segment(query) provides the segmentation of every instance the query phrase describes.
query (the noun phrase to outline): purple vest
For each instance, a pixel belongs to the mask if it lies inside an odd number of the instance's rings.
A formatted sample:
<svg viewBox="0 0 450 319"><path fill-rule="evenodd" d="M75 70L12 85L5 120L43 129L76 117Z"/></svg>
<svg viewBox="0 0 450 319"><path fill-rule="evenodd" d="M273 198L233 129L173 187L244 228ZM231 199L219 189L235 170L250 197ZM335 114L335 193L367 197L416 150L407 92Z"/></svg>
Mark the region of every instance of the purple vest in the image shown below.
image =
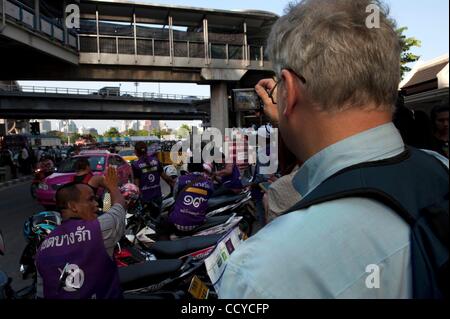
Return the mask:
<svg viewBox="0 0 450 319"><path fill-rule="evenodd" d="M160 164L158 160L155 156L147 156L147 158L143 157L138 160L133 162L133 170L135 173L135 177L139 178L140 183L139 187L141 192L141 197L144 202L148 202L155 198L161 197L162 196L160 184L160 177L159 168Z"/></svg>
<svg viewBox="0 0 450 319"><path fill-rule="evenodd" d="M178 177L178 193L176 202L172 211L169 217L169 221L174 224L182 226L194 226L201 225L205 220L205 216L208 206L208 200L212 193L213 189L213 182L201 174L190 174ZM194 184L183 191L183 189L193 181L199 179Z"/></svg>
<svg viewBox="0 0 450 319"><path fill-rule="evenodd" d="M43 280L44 299L115 299L122 298L117 266L105 249L99 222L98 220L88 221L71 219L64 222L53 231L43 242L39 248L36 257L36 267ZM65 280L60 280L64 268Z"/></svg>
<svg viewBox="0 0 450 319"><path fill-rule="evenodd" d="M233 170L231 175L222 177L222 185L227 188L230 189L242 189L243 187L242 183L240 179L240 173L238 168L236 164L234 162L233 166Z"/></svg>

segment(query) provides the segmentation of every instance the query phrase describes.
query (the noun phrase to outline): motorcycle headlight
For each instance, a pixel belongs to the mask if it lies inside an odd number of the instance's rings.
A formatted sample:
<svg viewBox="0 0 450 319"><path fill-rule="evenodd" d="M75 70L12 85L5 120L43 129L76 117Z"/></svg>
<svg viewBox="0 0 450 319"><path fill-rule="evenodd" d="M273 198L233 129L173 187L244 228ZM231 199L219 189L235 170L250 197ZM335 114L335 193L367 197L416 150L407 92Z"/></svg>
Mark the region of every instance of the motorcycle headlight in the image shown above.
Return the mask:
<svg viewBox="0 0 450 319"><path fill-rule="evenodd" d="M40 183L38 186L38 187L40 190L44 190L47 191L48 189L48 185L44 183Z"/></svg>

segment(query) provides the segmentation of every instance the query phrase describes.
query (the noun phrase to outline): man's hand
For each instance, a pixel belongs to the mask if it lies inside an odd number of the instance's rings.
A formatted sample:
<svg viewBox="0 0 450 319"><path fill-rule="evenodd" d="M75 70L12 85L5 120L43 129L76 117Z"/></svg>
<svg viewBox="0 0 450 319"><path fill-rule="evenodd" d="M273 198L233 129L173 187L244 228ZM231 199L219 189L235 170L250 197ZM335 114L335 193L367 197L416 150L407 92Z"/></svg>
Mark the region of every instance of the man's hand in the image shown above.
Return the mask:
<svg viewBox="0 0 450 319"><path fill-rule="evenodd" d="M162 171L161 176L166 182L169 186L173 188L175 184L175 181L169 176L163 172Z"/></svg>
<svg viewBox="0 0 450 319"><path fill-rule="evenodd" d="M118 203L119 204L126 209L126 202L120 191L118 186L118 182L119 182L116 168L109 166L107 170L106 174L104 178L104 182L105 186L108 190L111 196L111 204L114 205Z"/></svg>
<svg viewBox="0 0 450 319"><path fill-rule="evenodd" d="M269 119L273 125L277 125L279 119L277 105L273 104L272 100L269 96L269 92L275 87L276 83L273 79L269 78L267 79L261 79L255 87L255 89L258 95L264 103L264 112Z"/></svg>
<svg viewBox="0 0 450 319"><path fill-rule="evenodd" d="M109 166L105 175L104 180L105 185L108 190L111 191L111 189L119 187L118 186L118 177L116 168Z"/></svg>
<svg viewBox="0 0 450 319"><path fill-rule="evenodd" d="M210 176L213 181L221 182L221 178L218 176L216 172L212 172Z"/></svg>

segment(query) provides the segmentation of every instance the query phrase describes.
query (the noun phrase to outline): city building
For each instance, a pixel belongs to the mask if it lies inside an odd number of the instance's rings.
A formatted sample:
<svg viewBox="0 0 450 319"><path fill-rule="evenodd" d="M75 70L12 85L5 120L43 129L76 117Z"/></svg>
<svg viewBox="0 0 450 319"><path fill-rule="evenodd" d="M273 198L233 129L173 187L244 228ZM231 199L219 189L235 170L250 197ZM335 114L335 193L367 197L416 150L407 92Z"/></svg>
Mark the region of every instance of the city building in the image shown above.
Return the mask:
<svg viewBox="0 0 450 319"><path fill-rule="evenodd" d="M73 120L69 121L68 128L68 133L77 133L78 131L77 125L76 125Z"/></svg>
<svg viewBox="0 0 450 319"><path fill-rule="evenodd" d="M44 133L50 132L52 130L51 121L47 120L40 120L38 121L40 124L40 130L41 134Z"/></svg>
<svg viewBox="0 0 450 319"><path fill-rule="evenodd" d="M65 131L66 123L68 121L60 120L58 123L58 131L63 132Z"/></svg>
<svg viewBox="0 0 450 319"><path fill-rule="evenodd" d="M132 121L130 120L125 120L122 122L121 131L121 132L125 132L132 127L131 126Z"/></svg>
<svg viewBox="0 0 450 319"><path fill-rule="evenodd" d="M400 83L400 87L405 97L405 105L409 108L415 110L420 110L429 113L434 106L443 103L448 103L449 95L449 55L447 54L431 60L417 63L405 79Z"/></svg>
<svg viewBox="0 0 450 319"><path fill-rule="evenodd" d="M160 129L160 125L159 121L151 120L146 120L144 123L143 129L151 132L151 131L155 129L158 130Z"/></svg>
<svg viewBox="0 0 450 319"><path fill-rule="evenodd" d="M168 126L166 122L161 120L159 122L159 126L161 130L168 130Z"/></svg>
<svg viewBox="0 0 450 319"><path fill-rule="evenodd" d="M141 129L140 122L141 121L138 120L134 121L131 128L136 131L139 131Z"/></svg>

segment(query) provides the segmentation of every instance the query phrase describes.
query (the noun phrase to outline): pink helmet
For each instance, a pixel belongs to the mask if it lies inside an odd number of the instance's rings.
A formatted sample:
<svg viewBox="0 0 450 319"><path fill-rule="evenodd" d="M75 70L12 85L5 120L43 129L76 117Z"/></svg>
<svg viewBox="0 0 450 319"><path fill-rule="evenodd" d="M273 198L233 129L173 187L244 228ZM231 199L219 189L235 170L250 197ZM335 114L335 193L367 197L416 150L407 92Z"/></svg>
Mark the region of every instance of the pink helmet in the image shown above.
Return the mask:
<svg viewBox="0 0 450 319"><path fill-rule="evenodd" d="M124 197L128 204L136 202L139 198L140 192L139 188L134 184L130 183L126 183L120 187L120 191Z"/></svg>

